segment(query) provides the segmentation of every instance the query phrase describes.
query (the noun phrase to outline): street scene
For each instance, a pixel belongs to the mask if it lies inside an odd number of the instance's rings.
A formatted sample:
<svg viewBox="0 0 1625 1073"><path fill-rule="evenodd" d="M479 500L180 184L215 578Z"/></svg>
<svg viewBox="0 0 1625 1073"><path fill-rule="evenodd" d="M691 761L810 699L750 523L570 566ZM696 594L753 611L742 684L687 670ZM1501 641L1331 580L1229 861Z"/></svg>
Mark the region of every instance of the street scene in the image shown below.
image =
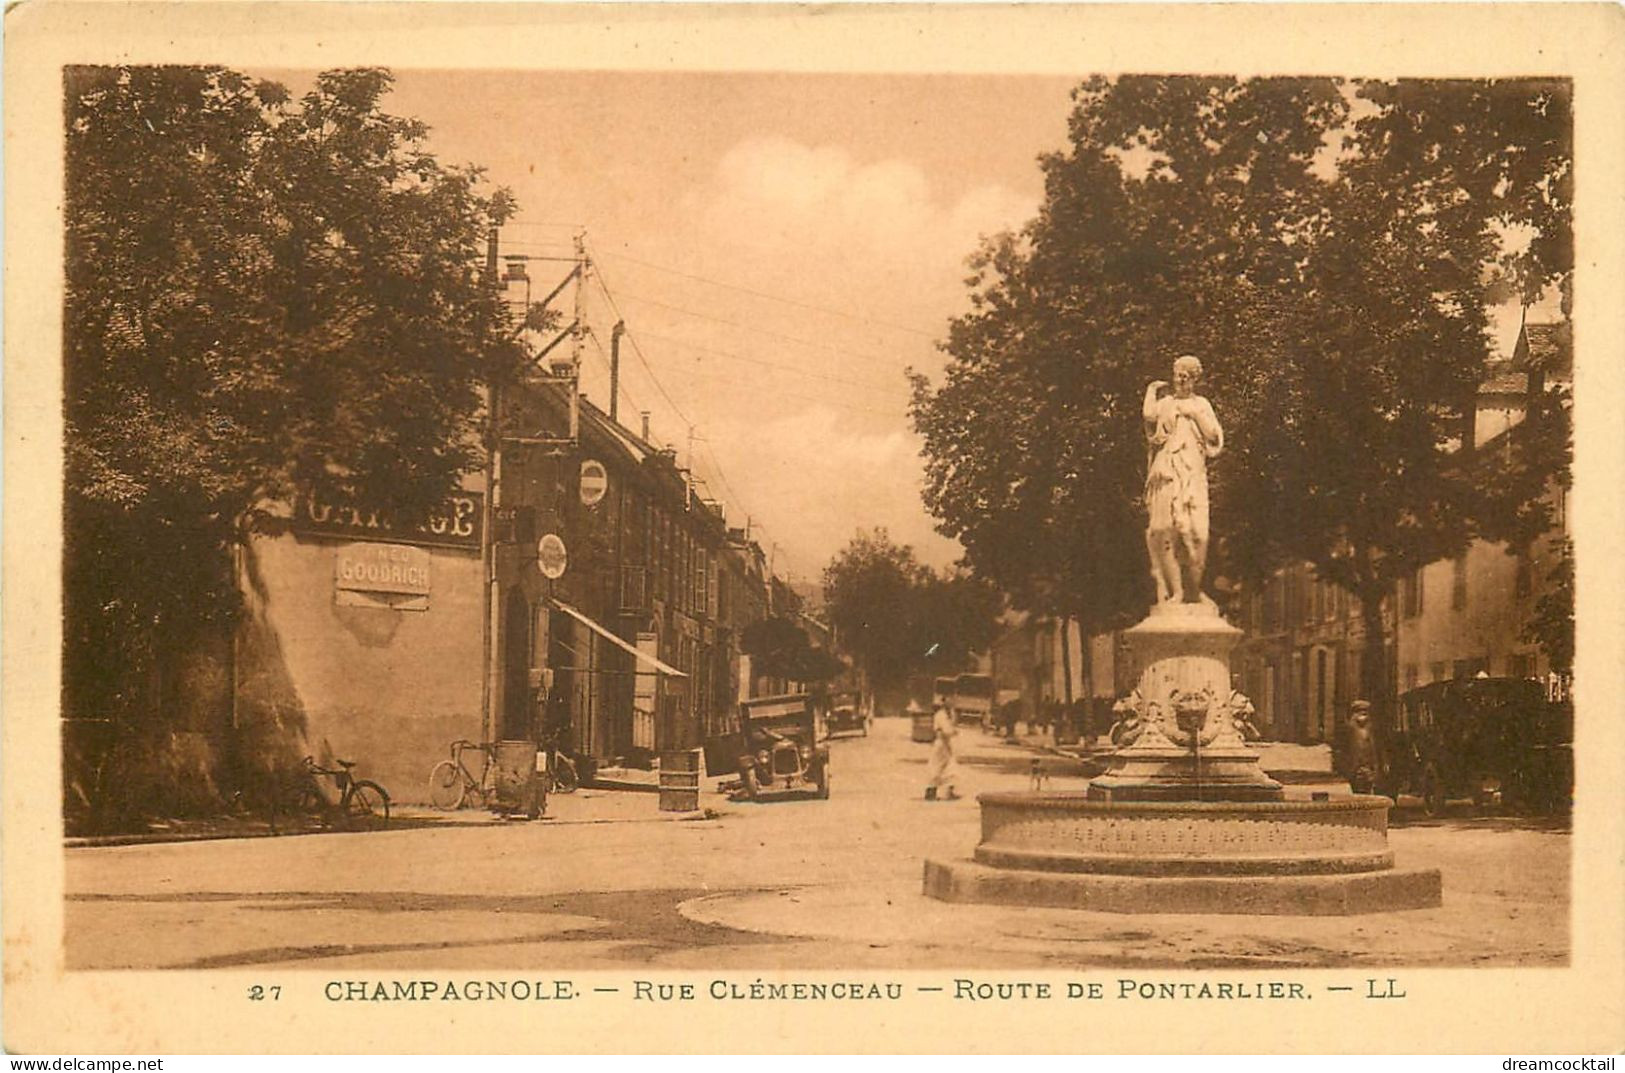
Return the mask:
<svg viewBox="0 0 1625 1073"><path fill-rule="evenodd" d="M1067 910L950 905L925 898L920 887L921 858L966 856L978 839L979 816L972 797L944 805L921 797L929 746L909 741L907 719L881 719L868 737L843 736L833 741L831 799L751 805L705 792L700 814L661 814L655 793L582 790L550 801L548 819L532 823L413 810L384 832L141 844L67 850L67 959L70 969L253 969L323 972L532 969L599 971L938 970L1110 967L1234 968L1563 964L1570 952L1566 897L1570 841L1564 825L1549 820L1477 815L1465 803L1434 819L1408 798L1391 835L1401 862L1433 861L1447 873L1444 907L1373 917L1128 916ZM1028 738L1015 745L978 733L962 755L965 794L1025 789L1037 760L1052 790L1081 788L1083 765ZM1333 783L1334 775L1305 772L1293 790L1304 797Z"/></svg>
<svg viewBox="0 0 1625 1073"><path fill-rule="evenodd" d="M1571 814L1590 786L1576 743L1572 514L1574 87L1563 79L921 76L99 66L67 68L61 755L67 970L367 971L1490 967L1570 965Z"/></svg>

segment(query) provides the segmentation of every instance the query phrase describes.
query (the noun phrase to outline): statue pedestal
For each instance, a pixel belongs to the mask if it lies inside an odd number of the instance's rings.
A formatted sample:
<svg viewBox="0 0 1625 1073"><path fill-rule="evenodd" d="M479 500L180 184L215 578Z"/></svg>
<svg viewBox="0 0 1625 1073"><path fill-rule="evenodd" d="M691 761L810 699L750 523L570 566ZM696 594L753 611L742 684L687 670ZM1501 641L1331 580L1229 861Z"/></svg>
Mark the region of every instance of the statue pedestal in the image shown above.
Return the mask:
<svg viewBox="0 0 1625 1073"><path fill-rule="evenodd" d="M1146 619L1125 632L1129 653L1138 669L1136 689L1131 699L1134 711L1117 729L1120 746L1104 774L1090 781L1090 801L1280 801L1282 786L1261 771L1258 754L1247 746L1239 723L1245 713L1232 707L1229 656L1243 632L1225 622L1211 603L1160 603Z"/></svg>
<svg viewBox="0 0 1625 1073"><path fill-rule="evenodd" d="M926 861L923 887L928 896L946 901L1058 907L1126 913L1351 914L1434 907L1441 904L1442 879L1437 869L1396 869L1385 833L1390 802L1383 797L1356 795L1330 800L1286 801L1281 786L1265 774L1242 732L1251 706L1230 688L1229 654L1242 635L1209 604L1164 604L1126 634L1138 671L1138 687L1123 706L1112 737L1120 745L1106 773L1091 780L1085 792L981 794L982 839L970 861Z"/></svg>

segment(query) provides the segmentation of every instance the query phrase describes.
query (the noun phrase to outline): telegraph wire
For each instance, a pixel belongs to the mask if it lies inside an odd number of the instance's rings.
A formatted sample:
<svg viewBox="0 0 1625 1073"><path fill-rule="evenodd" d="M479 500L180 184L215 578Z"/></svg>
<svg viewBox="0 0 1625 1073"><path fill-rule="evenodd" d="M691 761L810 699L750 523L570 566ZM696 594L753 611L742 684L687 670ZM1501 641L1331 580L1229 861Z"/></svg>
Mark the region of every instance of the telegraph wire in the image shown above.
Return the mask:
<svg viewBox="0 0 1625 1073"><path fill-rule="evenodd" d="M646 261L624 253L611 251L607 256L673 275L805 309L921 336L935 341L939 334L877 318L868 317L810 303L736 284L706 277Z"/></svg>
<svg viewBox="0 0 1625 1073"><path fill-rule="evenodd" d="M828 344L801 339L730 319L691 310L642 295L623 291L624 297L688 316L716 322L743 330L757 333L786 342L823 350L843 356L860 357L873 362L888 363L894 359L855 350L843 350Z"/></svg>
<svg viewBox="0 0 1625 1073"><path fill-rule="evenodd" d="M718 357L780 370L799 375L872 390L903 392L907 390L895 385L887 385L875 380L858 380L805 370L792 366L707 347L684 340L644 330L642 334L648 338L657 339L671 344Z"/></svg>

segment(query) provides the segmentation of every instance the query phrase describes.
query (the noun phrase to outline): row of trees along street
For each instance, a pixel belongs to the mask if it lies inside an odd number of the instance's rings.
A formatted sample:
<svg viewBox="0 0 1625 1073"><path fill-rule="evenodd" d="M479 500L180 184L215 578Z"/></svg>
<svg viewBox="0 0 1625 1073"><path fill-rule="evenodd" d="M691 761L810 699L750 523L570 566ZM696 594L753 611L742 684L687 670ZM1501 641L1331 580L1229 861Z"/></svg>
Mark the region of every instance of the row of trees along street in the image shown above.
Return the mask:
<svg viewBox="0 0 1625 1073"><path fill-rule="evenodd" d="M66 161L64 715L140 728L148 749L184 703L178 687L185 652L224 647L238 603L230 552L252 529L280 524L271 506L302 492L374 504L403 518L425 512L453 490L457 477L482 461L480 386L516 375L524 359L499 292L482 281L486 236L515 209L504 192L484 189L477 169L446 166L425 150L425 127L379 110L392 76L377 68L324 73L298 101L284 87L219 68L97 68L66 71ZM167 800L190 784L207 793L207 779L164 778L142 785L156 765L130 755L119 782L131 800Z"/></svg>
<svg viewBox="0 0 1625 1073"><path fill-rule="evenodd" d="M1573 267L1571 110L1567 84L1529 81L1346 82L1334 79L1093 78L1075 89L1068 146L1041 159L1047 194L1038 215L1021 232L988 239L972 261L971 311L952 322L940 384L915 375L912 413L927 455L926 501L944 533L963 542L969 566L1027 609L1075 619L1087 634L1124 626L1143 615L1152 598L1143 545L1141 398L1150 379L1167 379L1174 355L1196 353L1227 432L1226 452L1213 469L1212 585L1222 604L1284 563L1303 562L1359 599L1367 637L1384 636L1381 606L1399 578L1484 536L1520 549L1552 523L1542 493L1569 477L1567 400L1549 393L1515 429L1492 482L1463 462L1460 447L1491 355L1490 310L1558 294L1566 315ZM1572 625L1572 588L1567 608L1549 608L1534 624L1555 663ZM1394 695L1386 660L1362 660L1363 693L1379 703Z"/></svg>
<svg viewBox="0 0 1625 1073"><path fill-rule="evenodd" d="M825 569L823 583L829 618L839 646L864 673L870 689L894 712L901 707L909 676L917 674L954 674L969 667L971 654L987 650L995 636L1002 598L989 580L963 572L938 573L918 562L910 546L896 544L884 528L858 533Z"/></svg>

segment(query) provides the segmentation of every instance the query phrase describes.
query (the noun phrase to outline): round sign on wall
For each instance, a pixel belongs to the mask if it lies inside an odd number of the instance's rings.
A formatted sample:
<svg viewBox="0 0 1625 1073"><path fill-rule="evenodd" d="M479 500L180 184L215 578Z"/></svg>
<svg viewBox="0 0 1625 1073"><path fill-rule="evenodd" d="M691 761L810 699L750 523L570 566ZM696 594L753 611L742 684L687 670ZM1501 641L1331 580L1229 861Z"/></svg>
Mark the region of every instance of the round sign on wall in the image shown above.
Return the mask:
<svg viewBox="0 0 1625 1073"><path fill-rule="evenodd" d="M567 565L567 551L564 542L558 535L550 533L543 536L538 543L538 564L543 575L549 579L557 579L565 573Z"/></svg>
<svg viewBox="0 0 1625 1073"><path fill-rule="evenodd" d="M603 499L608 489L608 480L606 468L598 460L588 459L581 463L580 472L579 493L581 501L585 506L593 507Z"/></svg>

